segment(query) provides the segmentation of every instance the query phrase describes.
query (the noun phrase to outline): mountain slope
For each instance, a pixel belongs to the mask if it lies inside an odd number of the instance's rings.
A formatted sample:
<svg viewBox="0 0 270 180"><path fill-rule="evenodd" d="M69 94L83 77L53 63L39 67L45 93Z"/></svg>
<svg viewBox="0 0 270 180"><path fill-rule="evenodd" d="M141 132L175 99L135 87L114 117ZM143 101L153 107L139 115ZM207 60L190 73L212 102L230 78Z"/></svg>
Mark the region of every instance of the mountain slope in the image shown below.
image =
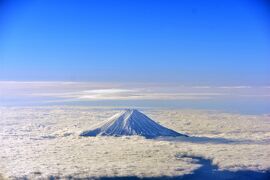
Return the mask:
<svg viewBox="0 0 270 180"><path fill-rule="evenodd" d="M82 136L99 136L97 135L106 136L123 136L138 135L143 136L147 138L152 138L162 136L174 136L172 137L181 136L187 136L162 126L152 120L148 117L137 110L128 109L123 112L117 114L105 121L95 126L92 130L86 131L80 134Z"/></svg>

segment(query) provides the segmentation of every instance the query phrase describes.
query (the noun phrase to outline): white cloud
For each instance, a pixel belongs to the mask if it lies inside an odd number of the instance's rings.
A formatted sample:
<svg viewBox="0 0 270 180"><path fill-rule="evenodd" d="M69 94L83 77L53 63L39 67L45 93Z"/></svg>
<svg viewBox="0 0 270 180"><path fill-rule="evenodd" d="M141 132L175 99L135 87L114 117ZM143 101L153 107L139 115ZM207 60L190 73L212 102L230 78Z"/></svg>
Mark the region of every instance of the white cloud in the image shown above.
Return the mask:
<svg viewBox="0 0 270 180"><path fill-rule="evenodd" d="M242 97L244 98L269 97L270 93L268 92L267 88L246 86L222 86L218 87L210 86L181 86L174 84L155 84L139 83L135 84L131 83L105 83L83 82L30 82L0 81L0 98L8 100L13 99L24 101L28 100L30 101L35 99L40 102L51 102L55 101L59 102L72 101L85 101L108 100L194 100L209 99L229 97Z"/></svg>
<svg viewBox="0 0 270 180"><path fill-rule="evenodd" d="M71 98L85 100L172 100L193 99L208 99L217 96L221 96L225 94L221 93L193 93L161 92L157 92L153 91L153 92L143 89L96 89L94 90L90 90L77 92L63 93L52 93L34 94L32 95L39 96L51 96L65 98Z"/></svg>
<svg viewBox="0 0 270 180"><path fill-rule="evenodd" d="M63 177L71 176L75 177L100 176L175 176L190 173L200 166L190 158L186 158L184 155L200 156L211 159L220 169L233 170L266 170L270 168L269 158L270 154L270 131L269 116L253 116L224 113L213 111L143 109L146 114L163 125L177 131L198 137L183 141L175 139L170 141L158 140L148 140L141 137L101 137L85 138L77 136L81 132L86 130L94 124L108 118L119 111L114 109L65 106L51 106L53 107L0 108L0 168L3 175L10 178L27 176L31 179L44 179L51 175ZM228 144L224 139L234 141ZM184 156L175 156L180 154Z"/></svg>

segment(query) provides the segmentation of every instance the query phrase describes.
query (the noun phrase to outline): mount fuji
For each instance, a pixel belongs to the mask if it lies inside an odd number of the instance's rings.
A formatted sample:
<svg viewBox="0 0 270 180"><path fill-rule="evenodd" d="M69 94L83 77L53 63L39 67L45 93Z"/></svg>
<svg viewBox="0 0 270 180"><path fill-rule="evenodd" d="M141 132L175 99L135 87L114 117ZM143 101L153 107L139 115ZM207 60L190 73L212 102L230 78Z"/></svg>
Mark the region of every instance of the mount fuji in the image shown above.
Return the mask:
<svg viewBox="0 0 270 180"><path fill-rule="evenodd" d="M147 138L153 138L163 136L169 136L173 137L180 136L186 136L188 135L181 134L175 131L162 126L151 119L142 113L137 110L133 109L128 109L124 111L117 114L113 116L107 120L95 126L90 130L82 132L79 136L127 136L136 135L143 136Z"/></svg>

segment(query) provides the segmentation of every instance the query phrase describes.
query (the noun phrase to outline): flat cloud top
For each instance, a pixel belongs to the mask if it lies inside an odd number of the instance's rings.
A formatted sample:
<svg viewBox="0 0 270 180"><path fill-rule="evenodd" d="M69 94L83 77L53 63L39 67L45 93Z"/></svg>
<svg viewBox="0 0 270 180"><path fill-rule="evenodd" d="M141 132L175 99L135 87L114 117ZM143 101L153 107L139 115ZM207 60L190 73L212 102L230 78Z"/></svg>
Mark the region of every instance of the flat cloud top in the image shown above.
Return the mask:
<svg viewBox="0 0 270 180"><path fill-rule="evenodd" d="M131 83L106 83L84 82L27 82L5 81L0 81L0 98L4 100L22 99L23 100L35 100L41 102L46 102L55 100L60 101L86 101L109 100L194 100L211 99L229 97L268 98L270 97L269 86L254 87L250 86L184 86L177 84L165 84Z"/></svg>
<svg viewBox="0 0 270 180"><path fill-rule="evenodd" d="M87 138L78 136L83 130L87 130L90 126L107 118L120 111L118 109L62 106L53 106L49 107L22 107L18 108L12 107L0 107L0 115L0 169L3 176L14 177L44 178L53 175L63 177L69 176L78 177L123 176L173 176L191 173L201 165L192 162L192 159L184 156L179 158L178 154L200 156L211 159L221 169L237 170L241 169L260 170L266 170L270 168L269 158L270 154L270 116L245 115L224 113L213 111L185 110L147 109L142 109L143 112L161 124L193 137L188 139L162 139L149 140L138 136L117 138L113 137L95 137Z"/></svg>

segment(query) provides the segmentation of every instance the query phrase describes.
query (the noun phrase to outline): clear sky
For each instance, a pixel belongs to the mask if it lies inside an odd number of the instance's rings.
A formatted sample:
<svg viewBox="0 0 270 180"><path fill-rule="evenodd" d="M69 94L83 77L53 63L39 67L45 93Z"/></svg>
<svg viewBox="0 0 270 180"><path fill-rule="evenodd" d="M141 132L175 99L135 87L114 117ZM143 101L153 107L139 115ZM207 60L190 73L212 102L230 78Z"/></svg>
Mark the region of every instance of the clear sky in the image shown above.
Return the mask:
<svg viewBox="0 0 270 180"><path fill-rule="evenodd" d="M109 1L101 0L79 0L11 1L1 1L0 6L0 80L19 81L84 81L107 82L127 82L176 83L188 85L269 85L270 59L270 24L269 5L263 1L239 0L214 0L210 1L194 0L113 0Z"/></svg>

